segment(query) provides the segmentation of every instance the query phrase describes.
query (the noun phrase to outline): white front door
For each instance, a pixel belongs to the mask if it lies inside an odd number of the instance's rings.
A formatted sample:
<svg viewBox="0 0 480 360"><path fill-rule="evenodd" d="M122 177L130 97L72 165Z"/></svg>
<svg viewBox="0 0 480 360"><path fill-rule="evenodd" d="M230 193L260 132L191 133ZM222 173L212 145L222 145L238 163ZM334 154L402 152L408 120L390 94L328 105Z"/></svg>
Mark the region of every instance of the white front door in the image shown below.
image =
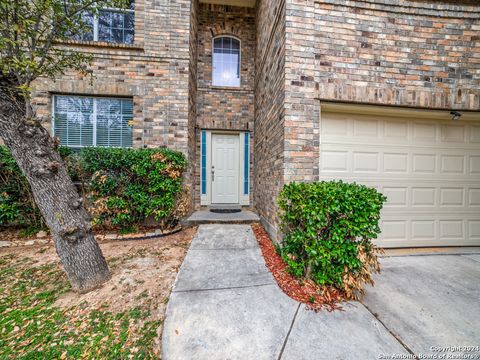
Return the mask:
<svg viewBox="0 0 480 360"><path fill-rule="evenodd" d="M212 134L212 204L239 204L239 178L240 174L239 169L239 135L221 134Z"/></svg>

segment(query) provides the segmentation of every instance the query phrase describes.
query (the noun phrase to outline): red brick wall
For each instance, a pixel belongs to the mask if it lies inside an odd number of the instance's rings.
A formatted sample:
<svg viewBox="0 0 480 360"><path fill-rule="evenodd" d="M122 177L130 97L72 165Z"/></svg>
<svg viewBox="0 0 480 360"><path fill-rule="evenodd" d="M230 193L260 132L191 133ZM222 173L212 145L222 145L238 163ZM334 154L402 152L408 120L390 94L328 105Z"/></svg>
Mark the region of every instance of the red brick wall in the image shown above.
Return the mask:
<svg viewBox="0 0 480 360"><path fill-rule="evenodd" d="M255 11L251 8L200 3L198 21L198 62L197 97L196 109L197 113L196 125L197 129L195 148L197 152L195 164L195 205L200 206L200 129L210 129L241 131L251 131L250 156L250 172L254 174L254 158L253 154L254 142L254 94L255 54ZM241 41L241 86L237 88L232 88L212 86L212 42L213 38L220 35L233 35ZM252 200L254 187L250 186L250 193Z"/></svg>
<svg viewBox="0 0 480 360"><path fill-rule="evenodd" d="M76 51L92 54L93 60L90 67L94 75L93 82L89 76L84 77L74 72L69 72L53 81L41 79L36 82L33 101L36 106L38 114L45 117L46 127L50 128L51 112L51 99L53 93L64 93L80 95L111 96L132 96L134 101L133 141L135 147L154 147L167 146L181 151L188 155L189 149L188 137L189 123L189 77L190 55L189 51L191 0L135 0L135 40L133 45L122 45L93 42L80 42L70 47Z"/></svg>
<svg viewBox="0 0 480 360"><path fill-rule="evenodd" d="M289 0L287 14L287 58L287 82L291 87L292 92L301 91L306 88L319 99L335 100L416 107L478 110L480 106L480 3L472 1L386 1L374 0L352 1L326 0Z"/></svg>
<svg viewBox="0 0 480 360"><path fill-rule="evenodd" d="M275 227L277 222L277 209L276 200L278 193L283 185L284 151L285 89L285 0L259 0L257 4L256 25L257 51L255 60L256 64L255 91L255 156L256 168L254 176L255 199L254 204L266 228L275 237Z"/></svg>
<svg viewBox="0 0 480 360"><path fill-rule="evenodd" d="M325 100L442 109L480 110L480 2L469 1L357 0L286 0L285 108L284 123L283 181L318 181L319 165L319 133L320 103ZM262 141L257 133L256 142Z"/></svg>
<svg viewBox="0 0 480 360"><path fill-rule="evenodd" d="M190 186L190 198L193 206L195 203L195 193L194 189L195 179L196 157L196 128L197 106L196 107L197 96L198 56L198 20L199 4L198 0L192 0L190 19L189 59L189 99L188 142L188 158L189 166L188 177L189 175L188 183Z"/></svg>
<svg viewBox="0 0 480 360"><path fill-rule="evenodd" d="M68 72L54 81L39 79L35 84L33 100L39 116L44 117L46 127L51 129L52 94L57 93L100 96L123 96L132 97L134 102L133 137L134 147L159 147L164 146L181 151L188 156L190 163L194 164L195 94L196 73L193 67L196 63L196 47L192 45L191 39L196 37L196 27L191 27L191 21L195 24L195 2L191 12L192 0L135 0L135 39L133 45L112 44L95 42L79 42L69 45L73 50L94 55L91 65L95 78L84 77L74 72ZM186 173L186 183L190 185L193 167Z"/></svg>
<svg viewBox="0 0 480 360"><path fill-rule="evenodd" d="M198 69L197 126L203 128L209 128L235 130L252 130L254 113L253 106L253 85L255 69L254 59L255 55L255 31L254 24L255 18L254 10L250 8L207 4L201 3L199 11L198 56ZM212 42L213 38L220 35L232 35L238 38L241 42L241 86L237 88L212 87Z"/></svg>

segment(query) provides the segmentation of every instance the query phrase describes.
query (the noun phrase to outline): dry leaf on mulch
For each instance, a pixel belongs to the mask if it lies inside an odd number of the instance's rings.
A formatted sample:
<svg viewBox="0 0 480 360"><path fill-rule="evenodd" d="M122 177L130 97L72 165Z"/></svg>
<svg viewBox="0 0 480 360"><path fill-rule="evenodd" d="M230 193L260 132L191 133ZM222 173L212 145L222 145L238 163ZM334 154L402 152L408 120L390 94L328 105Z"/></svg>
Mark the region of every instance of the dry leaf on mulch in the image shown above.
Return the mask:
<svg viewBox="0 0 480 360"><path fill-rule="evenodd" d="M307 305L309 309L316 311L325 310L331 311L336 310L341 310L340 302L344 300L344 294L333 287L316 285L313 281L298 279L289 273L288 266L277 252L273 243L264 229L260 224L253 224L252 228L259 244L267 266L276 280L279 286L283 291L287 295L291 298Z"/></svg>

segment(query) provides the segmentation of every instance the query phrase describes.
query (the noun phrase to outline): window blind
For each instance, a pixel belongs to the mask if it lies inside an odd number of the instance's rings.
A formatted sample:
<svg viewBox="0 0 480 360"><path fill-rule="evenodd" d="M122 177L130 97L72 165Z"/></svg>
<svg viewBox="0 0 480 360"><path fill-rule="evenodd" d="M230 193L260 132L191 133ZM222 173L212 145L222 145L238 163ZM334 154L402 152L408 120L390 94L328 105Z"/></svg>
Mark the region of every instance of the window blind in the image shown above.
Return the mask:
<svg viewBox="0 0 480 360"><path fill-rule="evenodd" d="M133 99L104 98L96 98L80 96L71 96L57 95L54 99L54 135L60 139L61 145L72 147L99 146L106 147L132 147L132 128L130 123L133 118Z"/></svg>

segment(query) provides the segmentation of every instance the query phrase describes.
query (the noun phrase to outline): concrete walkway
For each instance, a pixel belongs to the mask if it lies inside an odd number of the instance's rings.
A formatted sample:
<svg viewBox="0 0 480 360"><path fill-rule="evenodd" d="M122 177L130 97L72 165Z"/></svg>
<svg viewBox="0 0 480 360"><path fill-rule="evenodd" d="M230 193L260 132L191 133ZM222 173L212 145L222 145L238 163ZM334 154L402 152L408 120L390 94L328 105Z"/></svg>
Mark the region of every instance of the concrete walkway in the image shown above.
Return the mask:
<svg viewBox="0 0 480 360"><path fill-rule="evenodd" d="M480 255L466 255L407 256L382 259L384 270L376 287L369 290L363 303L345 303L342 311L316 313L286 296L279 288L266 267L257 242L249 225L201 225L180 271L168 304L163 333L162 358L166 360L261 359L376 359L387 356L431 353L431 346L478 345L480 331Z"/></svg>

